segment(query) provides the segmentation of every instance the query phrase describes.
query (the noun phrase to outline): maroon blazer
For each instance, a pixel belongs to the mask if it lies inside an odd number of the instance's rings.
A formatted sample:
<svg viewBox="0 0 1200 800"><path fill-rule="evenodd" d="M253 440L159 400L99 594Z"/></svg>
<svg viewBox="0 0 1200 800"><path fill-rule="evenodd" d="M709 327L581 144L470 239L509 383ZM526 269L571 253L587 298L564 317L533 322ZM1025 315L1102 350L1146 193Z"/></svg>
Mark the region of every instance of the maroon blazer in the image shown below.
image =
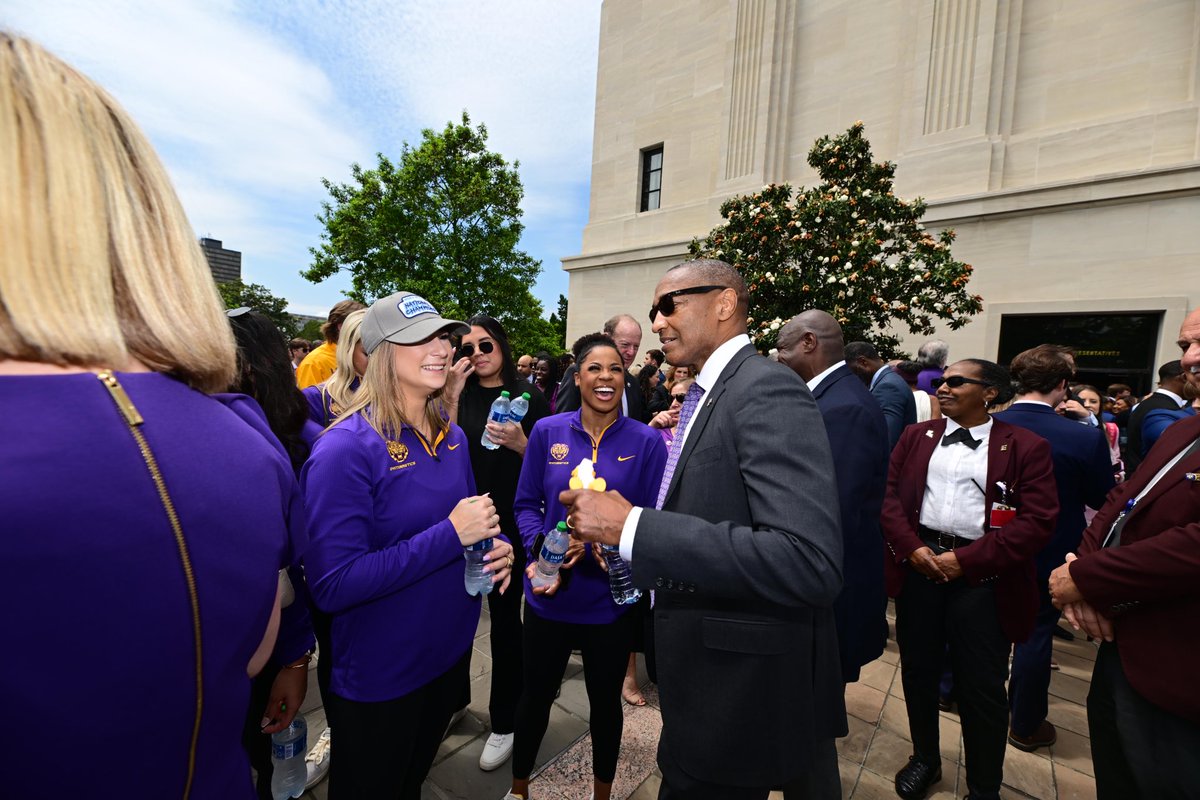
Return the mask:
<svg viewBox="0 0 1200 800"><path fill-rule="evenodd" d="M1122 531L1120 546L1100 550L1104 538L1127 501L1139 494L1162 467L1200 435L1200 416L1191 416L1171 425L1154 445L1130 480L1117 486L1085 532L1077 561L1071 563L1070 574L1086 601L1113 621L1115 637L1126 677L1136 691L1157 706L1200 723L1200 686L1195 677L1200 658L1200 642L1192 633L1200 614L1200 481L1200 452L1185 458L1140 501Z"/></svg>
<svg viewBox="0 0 1200 800"><path fill-rule="evenodd" d="M1031 633L1039 604L1034 559L1053 536L1059 508L1049 443L1036 434L994 418L989 440L985 519L989 519L993 504L1001 500L997 481L1003 481L1010 490L1010 503L1017 507L1016 518L1000 529L988 530L976 543L955 549L965 580L974 585L994 581L998 612L1003 630L1012 642L1023 642ZM892 558L884 558L888 595L898 597L908 576L921 577L905 563L912 552L925 545L918 533L919 517L926 486L929 461L948 427L944 418L907 426L892 453L881 524Z"/></svg>

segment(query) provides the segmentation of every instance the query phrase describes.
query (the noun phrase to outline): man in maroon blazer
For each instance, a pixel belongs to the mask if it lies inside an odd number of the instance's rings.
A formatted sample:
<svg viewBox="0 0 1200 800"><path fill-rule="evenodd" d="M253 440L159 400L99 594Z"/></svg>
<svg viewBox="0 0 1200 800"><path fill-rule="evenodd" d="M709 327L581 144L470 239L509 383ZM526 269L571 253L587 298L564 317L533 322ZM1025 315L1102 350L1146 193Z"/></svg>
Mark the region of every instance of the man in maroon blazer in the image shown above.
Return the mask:
<svg viewBox="0 0 1200 800"><path fill-rule="evenodd" d="M1088 698L1089 731L1099 800L1196 796L1200 791L1200 686L1197 680L1200 644L1192 632L1200 615L1200 417L1189 417L1167 428L1132 478L1118 486L1087 530L1077 558L1072 555L1050 575L1050 595L1075 626L1102 640ZM1189 314L1179 332L1183 368L1190 382L1200 382L1200 312Z"/></svg>

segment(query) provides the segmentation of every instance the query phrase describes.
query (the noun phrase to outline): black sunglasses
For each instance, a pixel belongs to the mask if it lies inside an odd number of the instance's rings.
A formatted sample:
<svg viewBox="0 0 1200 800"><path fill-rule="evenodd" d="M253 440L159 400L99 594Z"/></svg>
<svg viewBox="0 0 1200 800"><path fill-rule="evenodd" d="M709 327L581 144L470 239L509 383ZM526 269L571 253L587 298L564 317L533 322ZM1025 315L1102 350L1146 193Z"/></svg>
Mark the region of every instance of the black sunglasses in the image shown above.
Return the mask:
<svg viewBox="0 0 1200 800"><path fill-rule="evenodd" d="M681 403L685 402L686 398L686 393L681 394L672 394L671 397L673 401Z"/></svg>
<svg viewBox="0 0 1200 800"><path fill-rule="evenodd" d="M948 378L936 378L931 381L931 385L935 390L939 388L944 384L951 388L958 388L966 384L971 384L989 387L992 385L985 381L955 375Z"/></svg>
<svg viewBox="0 0 1200 800"><path fill-rule="evenodd" d="M676 311L675 297L683 295L700 294L718 290L723 290L729 287L717 285L706 285L680 289L663 294L650 310L649 317L652 325L656 317L660 312L663 316L671 316Z"/></svg>
<svg viewBox="0 0 1200 800"><path fill-rule="evenodd" d="M459 352L459 357L472 358L475 352L475 346L471 343L460 345ZM491 341L486 340L479 343L479 351L483 354L491 354L495 349L495 344Z"/></svg>

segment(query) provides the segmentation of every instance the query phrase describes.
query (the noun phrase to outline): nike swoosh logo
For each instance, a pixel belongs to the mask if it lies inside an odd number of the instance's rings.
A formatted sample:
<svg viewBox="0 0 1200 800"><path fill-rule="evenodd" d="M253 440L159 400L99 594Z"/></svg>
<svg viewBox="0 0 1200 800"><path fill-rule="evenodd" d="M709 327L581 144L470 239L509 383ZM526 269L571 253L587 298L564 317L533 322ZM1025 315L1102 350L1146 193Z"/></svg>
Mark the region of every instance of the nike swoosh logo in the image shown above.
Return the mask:
<svg viewBox="0 0 1200 800"><path fill-rule="evenodd" d="M452 451L458 448L461 444L462 443L457 443L459 444L448 445L448 449Z"/></svg>
<svg viewBox="0 0 1200 800"><path fill-rule="evenodd" d="M630 455L632 456L618 457L618 462L623 462L631 459L637 457L634 455Z"/></svg>

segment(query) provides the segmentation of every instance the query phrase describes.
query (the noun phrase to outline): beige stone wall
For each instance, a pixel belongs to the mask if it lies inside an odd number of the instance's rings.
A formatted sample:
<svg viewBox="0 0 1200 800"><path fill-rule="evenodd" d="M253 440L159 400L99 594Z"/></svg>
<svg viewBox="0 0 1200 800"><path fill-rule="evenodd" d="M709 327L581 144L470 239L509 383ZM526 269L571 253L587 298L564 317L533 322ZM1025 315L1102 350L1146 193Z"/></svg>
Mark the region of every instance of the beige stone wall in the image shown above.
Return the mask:
<svg viewBox="0 0 1200 800"><path fill-rule="evenodd" d="M1200 211L1200 109L1196 89L1200 71L1200 5L1193 0L821 0L605 0L602 16L590 214L581 254L563 260L571 275L569 340L619 310L643 318L658 276L683 256L687 241L717 225L722 200L772 181L808 184L816 178L805 159L813 140L863 119L876 156L897 161L897 190L930 199L930 226L950 224L960 232L954 253L977 267L972 285L988 301L984 316L962 331L945 334L960 354L994 355L999 328L997 312L1044 302L1048 310L1102 310L1151 297L1167 311L1161 356L1172 357L1177 316L1200 303L1200 284L1193 292L1197 248L1189 241ZM640 150L661 143L664 148L662 209L638 214ZM1090 279L1075 283L1081 269Z"/></svg>

